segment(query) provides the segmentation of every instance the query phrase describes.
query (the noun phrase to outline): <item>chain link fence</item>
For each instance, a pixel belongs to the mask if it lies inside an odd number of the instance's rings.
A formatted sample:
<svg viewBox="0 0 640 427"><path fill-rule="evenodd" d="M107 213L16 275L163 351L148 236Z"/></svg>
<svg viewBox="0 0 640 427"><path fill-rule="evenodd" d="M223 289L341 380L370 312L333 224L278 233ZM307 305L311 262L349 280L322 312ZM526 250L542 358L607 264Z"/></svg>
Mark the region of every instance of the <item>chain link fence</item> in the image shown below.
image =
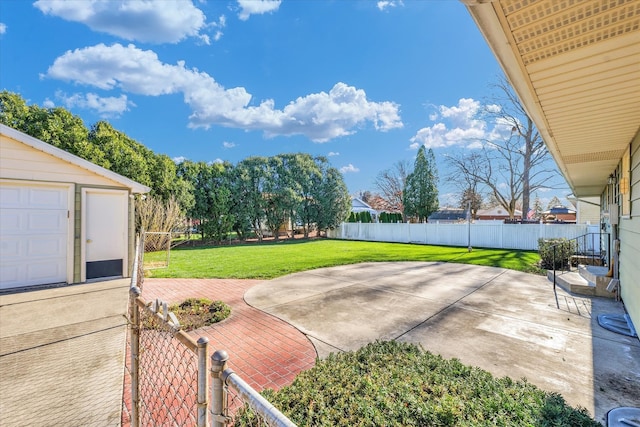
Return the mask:
<svg viewBox="0 0 640 427"><path fill-rule="evenodd" d="M128 316L130 331L127 347L127 361L125 369L122 420L122 426L176 426L221 427L231 425L296 427L293 423L241 378L226 366L228 355L224 350L217 351L211 356L209 369L208 342L207 338L194 339L181 329L178 319L168 309L168 305L160 300L148 302L141 296L144 279L143 263L145 238L138 239L132 275ZM209 389L209 378L212 385Z"/></svg>
<svg viewBox="0 0 640 427"><path fill-rule="evenodd" d="M131 331L131 426L196 426L203 427L207 425L207 393L208 373L207 364L208 342L207 338L200 338L197 342L180 328L179 323L173 314L169 311L166 303L156 300L152 303L148 303L141 297L139 288L135 287L131 289L132 320Z"/></svg>

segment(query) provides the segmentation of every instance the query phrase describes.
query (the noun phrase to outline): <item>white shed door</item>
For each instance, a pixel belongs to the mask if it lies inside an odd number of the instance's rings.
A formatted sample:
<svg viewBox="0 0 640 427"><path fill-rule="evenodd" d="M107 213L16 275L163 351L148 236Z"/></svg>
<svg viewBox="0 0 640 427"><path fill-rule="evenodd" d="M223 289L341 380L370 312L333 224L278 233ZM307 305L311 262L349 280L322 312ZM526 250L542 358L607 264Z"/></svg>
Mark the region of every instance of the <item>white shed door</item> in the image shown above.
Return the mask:
<svg viewBox="0 0 640 427"><path fill-rule="evenodd" d="M0 289L56 283L67 281L67 253L69 234L69 213L68 209L69 187L61 187L31 184L4 183L0 184Z"/></svg>
<svg viewBox="0 0 640 427"><path fill-rule="evenodd" d="M124 276L126 269L128 245L128 195L127 191L113 190L85 189L84 194L84 211L83 216L84 220L85 252L85 280L108 277Z"/></svg>

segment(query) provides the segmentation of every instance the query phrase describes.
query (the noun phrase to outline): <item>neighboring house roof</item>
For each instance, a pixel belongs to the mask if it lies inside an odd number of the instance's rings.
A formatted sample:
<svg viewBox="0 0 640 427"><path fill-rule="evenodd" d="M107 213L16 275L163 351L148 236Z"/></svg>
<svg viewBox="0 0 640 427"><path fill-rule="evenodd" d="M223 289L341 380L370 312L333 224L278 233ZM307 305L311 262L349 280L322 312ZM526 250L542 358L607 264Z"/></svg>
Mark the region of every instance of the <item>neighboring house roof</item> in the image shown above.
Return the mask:
<svg viewBox="0 0 640 427"><path fill-rule="evenodd" d="M445 221L443 220L451 221L466 220L466 210L457 208L443 208L431 214L428 218L429 221Z"/></svg>
<svg viewBox="0 0 640 427"><path fill-rule="evenodd" d="M355 212L368 211L374 213L378 212L369 205L360 199L355 197L352 197L352 211Z"/></svg>
<svg viewBox="0 0 640 427"><path fill-rule="evenodd" d="M477 217L484 216L500 217L499 216L509 217L509 214L505 208L501 206L496 206L491 208L479 210L475 213ZM522 217L522 210L515 209L514 216L518 217Z"/></svg>
<svg viewBox="0 0 640 427"><path fill-rule="evenodd" d="M576 214L576 211L567 207L560 205L556 206L554 206L550 209L548 210L543 212L543 214L548 215L567 215Z"/></svg>
<svg viewBox="0 0 640 427"><path fill-rule="evenodd" d="M139 194L148 193L151 189L148 187L123 176L79 157L45 142L24 133L2 124L0 124L0 134L4 135L10 138L26 145L32 148L43 152L69 163L111 180L128 188L134 193Z"/></svg>
<svg viewBox="0 0 640 427"><path fill-rule="evenodd" d="M595 0L583 2L548 0L529 1L511 0L463 0L529 115L532 119L576 197L598 196L606 184L609 175L615 168L637 133L640 116L640 35L638 30L640 11L636 0L623 1Z"/></svg>

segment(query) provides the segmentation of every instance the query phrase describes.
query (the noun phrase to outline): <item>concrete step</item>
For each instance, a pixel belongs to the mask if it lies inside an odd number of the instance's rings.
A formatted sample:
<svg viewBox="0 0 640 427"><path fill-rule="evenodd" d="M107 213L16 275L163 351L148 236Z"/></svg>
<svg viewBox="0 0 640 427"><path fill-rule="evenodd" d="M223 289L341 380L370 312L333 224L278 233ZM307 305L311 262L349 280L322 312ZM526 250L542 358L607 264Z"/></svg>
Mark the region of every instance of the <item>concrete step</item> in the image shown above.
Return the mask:
<svg viewBox="0 0 640 427"><path fill-rule="evenodd" d="M601 266L585 265L578 265L578 271L580 275L590 283L595 286L604 285L605 289L611 279L611 278L606 276L609 270L608 267Z"/></svg>
<svg viewBox="0 0 640 427"><path fill-rule="evenodd" d="M556 284L566 291L574 294L592 296L596 296L610 298L614 298L615 294L607 291L606 288L609 282L610 277L603 286L601 278L597 285L596 282L591 282L583 277L579 271L556 271ZM547 272L548 279L553 282L553 270Z"/></svg>

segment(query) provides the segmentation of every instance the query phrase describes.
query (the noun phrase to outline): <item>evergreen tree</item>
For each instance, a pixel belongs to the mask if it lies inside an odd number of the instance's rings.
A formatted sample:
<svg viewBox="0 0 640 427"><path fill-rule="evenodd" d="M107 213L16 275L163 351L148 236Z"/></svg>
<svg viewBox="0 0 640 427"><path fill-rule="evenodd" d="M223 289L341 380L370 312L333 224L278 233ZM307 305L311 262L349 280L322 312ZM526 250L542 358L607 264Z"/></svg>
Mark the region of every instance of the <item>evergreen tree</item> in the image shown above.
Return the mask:
<svg viewBox="0 0 640 427"><path fill-rule="evenodd" d="M539 198L536 194L532 208L534 212L533 214L533 218L537 219L541 219L543 216L543 209L542 204Z"/></svg>
<svg viewBox="0 0 640 427"><path fill-rule="evenodd" d="M406 217L415 217L420 222L427 219L430 214L438 210L439 205L437 183L438 185L438 175L435 163L435 157L431 148L427 151L423 145L418 151L414 165L414 169L412 173L408 175L405 187L403 193L403 203Z"/></svg>

